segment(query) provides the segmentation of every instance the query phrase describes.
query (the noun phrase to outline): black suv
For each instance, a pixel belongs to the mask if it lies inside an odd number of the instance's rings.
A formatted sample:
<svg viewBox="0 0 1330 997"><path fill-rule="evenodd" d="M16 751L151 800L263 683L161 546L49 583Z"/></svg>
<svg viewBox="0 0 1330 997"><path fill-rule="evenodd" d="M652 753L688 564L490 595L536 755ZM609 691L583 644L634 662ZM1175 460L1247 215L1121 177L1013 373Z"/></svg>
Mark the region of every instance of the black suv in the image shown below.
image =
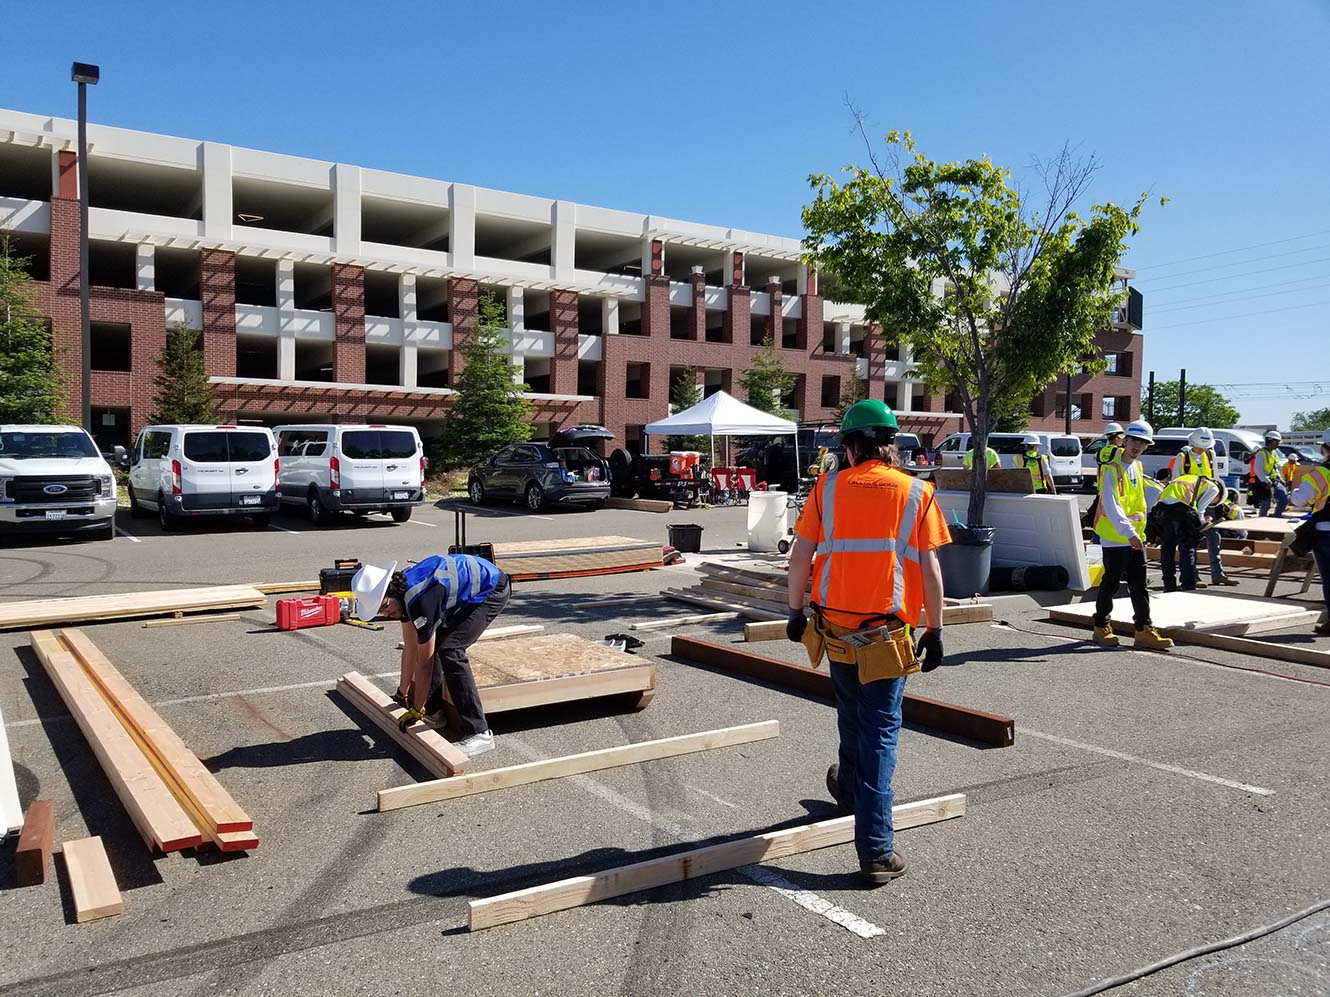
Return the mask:
<svg viewBox="0 0 1330 997"><path fill-rule="evenodd" d="M522 501L531 512L539 512L548 505L560 503L584 503L600 509L611 492L611 474L608 462L583 444L594 439L613 440L615 435L602 426L578 425L559 430L548 442L534 442L510 445L486 461L472 468L468 480L468 492L472 502L480 505L492 500Z"/></svg>

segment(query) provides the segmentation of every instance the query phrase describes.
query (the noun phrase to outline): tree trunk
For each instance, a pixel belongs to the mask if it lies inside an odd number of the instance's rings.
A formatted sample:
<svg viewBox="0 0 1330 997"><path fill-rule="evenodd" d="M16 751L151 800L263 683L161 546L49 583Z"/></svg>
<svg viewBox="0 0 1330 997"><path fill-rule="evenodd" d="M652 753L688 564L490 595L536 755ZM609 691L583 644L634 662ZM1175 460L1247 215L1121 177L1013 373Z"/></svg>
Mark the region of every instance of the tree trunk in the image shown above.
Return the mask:
<svg viewBox="0 0 1330 997"><path fill-rule="evenodd" d="M967 512L966 525L972 528L985 525L983 520L987 487L987 442L989 434L990 417L989 406L985 391L986 385L981 385L979 396L975 399L974 412L974 424L971 431L974 457L972 472L972 483Z"/></svg>

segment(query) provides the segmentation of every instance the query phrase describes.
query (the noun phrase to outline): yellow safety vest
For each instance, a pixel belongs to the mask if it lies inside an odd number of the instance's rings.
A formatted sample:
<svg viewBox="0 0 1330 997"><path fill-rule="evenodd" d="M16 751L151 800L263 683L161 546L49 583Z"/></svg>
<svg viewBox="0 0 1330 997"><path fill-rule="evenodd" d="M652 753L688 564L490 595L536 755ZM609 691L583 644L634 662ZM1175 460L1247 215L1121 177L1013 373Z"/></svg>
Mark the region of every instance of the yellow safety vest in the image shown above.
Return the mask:
<svg viewBox="0 0 1330 997"><path fill-rule="evenodd" d="M987 467L991 469L999 464L999 458L996 452L990 448L986 448L986 457ZM975 451L972 449L966 452L963 461L963 469L972 469Z"/></svg>
<svg viewBox="0 0 1330 997"><path fill-rule="evenodd" d="M1112 444L1106 444L1097 451L1096 455L1098 464L1102 466L1107 464L1116 459L1122 448Z"/></svg>
<svg viewBox="0 0 1330 997"><path fill-rule="evenodd" d="M1047 459L1041 454L1031 455L1026 453L1022 455L1023 465L1033 471L1033 485L1036 493L1049 490L1049 480L1050 476Z"/></svg>
<svg viewBox="0 0 1330 997"><path fill-rule="evenodd" d="M1099 510L1095 526L1096 536L1120 544L1130 543L1130 536L1119 533L1115 524L1108 518L1103 497L1105 489L1113 489L1137 536L1144 541L1145 522L1147 515L1147 505L1145 493L1144 472L1139 470L1134 479L1129 472L1129 466L1123 463L1119 457L1101 468Z"/></svg>
<svg viewBox="0 0 1330 997"><path fill-rule="evenodd" d="M1209 451L1203 451L1199 459L1192 449L1188 447L1177 455L1170 463L1170 468L1173 472L1175 479L1187 475L1199 475L1213 479L1214 475ZM1181 466L1175 466L1179 461Z"/></svg>
<svg viewBox="0 0 1330 997"><path fill-rule="evenodd" d="M1174 479L1170 484L1164 487L1159 497L1160 501L1175 501L1196 509L1200 497L1204 492L1207 485L1213 483L1213 479L1206 476L1191 474Z"/></svg>
<svg viewBox="0 0 1330 997"><path fill-rule="evenodd" d="M1304 478L1304 482L1310 482L1314 489L1314 494L1310 503L1310 507L1313 512L1318 512L1325 508L1330 499L1330 468L1325 465L1318 465L1310 469Z"/></svg>
<svg viewBox="0 0 1330 997"><path fill-rule="evenodd" d="M1263 447L1257 450L1252 459L1249 474L1249 482L1255 482L1259 480L1256 474L1256 462L1260 460L1266 472L1267 478L1276 477L1279 470L1279 460L1275 453L1269 449Z"/></svg>

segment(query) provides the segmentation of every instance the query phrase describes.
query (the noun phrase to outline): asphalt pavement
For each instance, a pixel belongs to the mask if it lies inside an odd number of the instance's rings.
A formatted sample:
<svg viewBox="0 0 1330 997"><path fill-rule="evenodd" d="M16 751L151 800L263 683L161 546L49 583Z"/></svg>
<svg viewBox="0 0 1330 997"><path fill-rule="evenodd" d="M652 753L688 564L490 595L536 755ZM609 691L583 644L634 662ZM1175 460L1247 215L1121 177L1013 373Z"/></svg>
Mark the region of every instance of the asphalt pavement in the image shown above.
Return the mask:
<svg viewBox="0 0 1330 997"><path fill-rule="evenodd" d="M236 621L144 630L139 620L83 628L252 815L262 846L245 856L150 856L21 633L0 633L0 700L23 800L54 800L58 841L100 833L125 897L123 916L75 926L64 885L15 888L8 842L0 853L1 995L410 994L441 991L474 994L1062 994L1182 950L1266 924L1330 896L1330 779L1324 759L1330 672L1193 647L1168 655L1091 646L1084 631L1051 623L1034 597L995 597L999 623L947 627L945 666L909 680L910 691L1017 718L1016 746L993 750L912 727L903 731L895 787L898 802L964 791L966 816L899 834L910 872L885 888L861 889L852 847L835 847L473 934L465 931L466 901L659 855L686 844L719 841L832 816L822 777L836 750L834 714L827 704L670 658L673 633L737 640L739 623L650 632L638 657L657 664L657 697L640 713L598 703L497 716L498 749L476 761L480 769L773 718L782 721L780 738L381 814L374 810L374 791L428 777L331 691L340 673L396 674L396 635L342 627L275 633L271 604ZM404 561L444 550L453 538L453 506L421 508L406 525L378 516L323 528L283 515L262 531L244 522L210 521L164 536L154 522L121 518L122 535L105 543L40 542L0 551L0 599L11 600L183 586L306 580L337 557ZM1330 993L1330 910L1252 944L1189 962L1113 992L1126 994L1291 995ZM518 584L502 620L599 637L635 622L696 611L670 602L596 609L585 602L612 593L652 593L693 580L692 563L645 573ZM668 522L700 523L708 552L735 552L746 537L743 508L653 513L555 510L535 518L504 506L472 513L469 541L617 535L665 541ZM801 648L769 641L749 649L798 661ZM1249 573L1234 594L1258 595L1264 581ZM1284 638L1330 650L1305 627Z"/></svg>

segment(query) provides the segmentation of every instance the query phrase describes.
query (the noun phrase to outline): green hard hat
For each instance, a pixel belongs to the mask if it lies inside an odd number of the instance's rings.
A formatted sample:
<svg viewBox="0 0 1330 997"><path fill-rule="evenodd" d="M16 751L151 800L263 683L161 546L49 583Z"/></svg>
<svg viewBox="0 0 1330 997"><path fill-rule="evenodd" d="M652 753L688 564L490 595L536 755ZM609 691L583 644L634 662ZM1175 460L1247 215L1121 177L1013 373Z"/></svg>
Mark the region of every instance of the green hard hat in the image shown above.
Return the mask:
<svg viewBox="0 0 1330 997"><path fill-rule="evenodd" d="M841 442L847 433L858 430L868 430L870 435L875 435L871 431L877 429L889 429L894 432L900 428L894 413L882 400L868 399L857 402L848 409L843 418L839 432L835 434L836 441Z"/></svg>

